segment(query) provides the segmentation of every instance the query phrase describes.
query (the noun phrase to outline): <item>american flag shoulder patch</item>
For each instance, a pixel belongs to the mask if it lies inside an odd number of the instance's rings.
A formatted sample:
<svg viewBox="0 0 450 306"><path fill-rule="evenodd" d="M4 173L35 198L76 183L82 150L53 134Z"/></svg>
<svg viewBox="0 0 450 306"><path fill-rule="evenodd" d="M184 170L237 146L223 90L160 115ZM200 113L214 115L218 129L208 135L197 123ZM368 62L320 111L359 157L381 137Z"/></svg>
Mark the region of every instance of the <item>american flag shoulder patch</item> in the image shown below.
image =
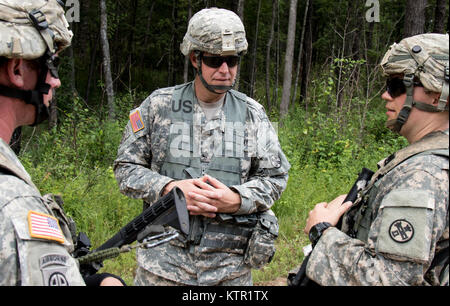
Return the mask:
<svg viewBox="0 0 450 306"><path fill-rule="evenodd" d="M129 117L130 117L130 121L132 128L134 132L135 133L141 130L145 127L140 113L139 110L135 110L137 111L132 112Z"/></svg>
<svg viewBox="0 0 450 306"><path fill-rule="evenodd" d="M33 211L28 211L28 220L30 236L35 238L39 238L43 239L52 240L62 243L64 243L64 236L60 227L58 221L55 217L45 214Z"/></svg>

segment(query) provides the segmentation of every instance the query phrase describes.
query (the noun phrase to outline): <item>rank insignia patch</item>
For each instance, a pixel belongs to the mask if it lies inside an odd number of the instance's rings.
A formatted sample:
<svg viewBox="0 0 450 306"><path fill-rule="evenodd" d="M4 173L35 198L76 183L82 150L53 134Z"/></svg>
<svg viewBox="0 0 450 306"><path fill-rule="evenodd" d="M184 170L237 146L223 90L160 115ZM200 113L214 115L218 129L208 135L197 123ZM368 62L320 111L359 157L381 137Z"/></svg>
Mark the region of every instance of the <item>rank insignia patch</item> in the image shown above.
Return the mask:
<svg viewBox="0 0 450 306"><path fill-rule="evenodd" d="M144 128L144 124L140 114L139 110L137 110L130 114L130 121L132 128L134 132L135 133L143 129Z"/></svg>
<svg viewBox="0 0 450 306"><path fill-rule="evenodd" d="M400 219L393 222L390 227L389 230L390 237L396 242L400 243L404 243L409 241L413 238L414 234L414 229L411 223L404 219Z"/></svg>
<svg viewBox="0 0 450 306"><path fill-rule="evenodd" d="M29 211L28 216L29 231L31 237L44 239L58 241L56 242L64 243L64 236L60 227L58 221L55 217L33 211Z"/></svg>

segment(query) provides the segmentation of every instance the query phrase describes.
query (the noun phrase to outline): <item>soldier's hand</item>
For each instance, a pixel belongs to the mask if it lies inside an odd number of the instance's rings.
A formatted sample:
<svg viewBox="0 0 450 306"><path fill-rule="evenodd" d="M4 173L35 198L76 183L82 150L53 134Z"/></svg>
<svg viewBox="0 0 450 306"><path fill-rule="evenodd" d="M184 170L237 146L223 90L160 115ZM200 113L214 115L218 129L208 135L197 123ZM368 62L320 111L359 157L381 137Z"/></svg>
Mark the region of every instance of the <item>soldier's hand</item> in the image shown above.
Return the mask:
<svg viewBox="0 0 450 306"><path fill-rule="evenodd" d="M199 179L194 180L194 184L200 189L188 193L188 197L193 200L213 206L217 208L217 212L224 213L233 213L240 209L241 201L240 195L232 190L224 184L218 180L208 175L206 175Z"/></svg>
<svg viewBox="0 0 450 306"><path fill-rule="evenodd" d="M189 194L193 193L197 193L202 191L200 187L196 183L200 179L187 179L185 180L173 181L166 185L163 194L164 195L171 191L175 186L182 190L184 194L186 199L187 209L191 215L202 215L206 217L213 218L217 215L215 215L218 209L214 206L209 204L208 203L189 196Z"/></svg>
<svg viewBox="0 0 450 306"><path fill-rule="evenodd" d="M306 222L307 223L304 230L304 234L309 234L310 229L315 225L322 222L327 222L334 226L337 224L341 216L352 206L352 202L341 203L345 200L346 195L340 195L332 201L328 203L324 202L317 204L313 210L309 212L309 216Z"/></svg>

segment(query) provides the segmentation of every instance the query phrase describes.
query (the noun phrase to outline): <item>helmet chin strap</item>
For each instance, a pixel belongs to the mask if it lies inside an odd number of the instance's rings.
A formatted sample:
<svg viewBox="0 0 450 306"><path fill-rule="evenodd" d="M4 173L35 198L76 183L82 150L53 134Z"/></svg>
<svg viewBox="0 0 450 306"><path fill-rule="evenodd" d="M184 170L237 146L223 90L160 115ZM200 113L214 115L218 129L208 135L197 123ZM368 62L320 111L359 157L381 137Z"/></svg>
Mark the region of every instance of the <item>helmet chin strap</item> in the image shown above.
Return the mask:
<svg viewBox="0 0 450 306"><path fill-rule="evenodd" d="M15 88L7 87L0 84L0 91L1 95L22 100L24 102L35 106L35 121L30 126L35 126L39 124L48 119L49 115L49 111L48 107L44 103L44 95L48 94L51 86L45 82L48 70L47 66L42 68L38 78L38 81L34 90L26 90Z"/></svg>
<svg viewBox="0 0 450 306"><path fill-rule="evenodd" d="M403 81L406 88L406 94L407 94L405 102L397 118L390 120L386 121L386 127L396 133L399 133L402 127L407 121L411 111L413 105L415 101L413 99L414 85L413 83L414 75L405 75Z"/></svg>
<svg viewBox="0 0 450 306"><path fill-rule="evenodd" d="M448 111L448 105L440 105L439 107L435 107L427 103L413 100L414 86L414 74L409 74L404 76L403 82L406 88L406 99L404 104L399 114L396 119L388 120L386 123L386 127L396 133L399 133L401 129L408 119L411 111L412 107L428 112L437 112Z"/></svg>
<svg viewBox="0 0 450 306"><path fill-rule="evenodd" d="M221 85L212 85L207 83L202 74L202 53L200 52L196 52L195 55L197 59L197 63L198 69L197 67L197 72L202 83L205 88L209 91L215 94L222 94L222 92L217 92L216 90L228 91L232 89L234 89L233 88L235 84L235 80L231 86Z"/></svg>
<svg viewBox="0 0 450 306"><path fill-rule="evenodd" d="M56 51L54 41L54 34L50 29L45 16L40 10L32 10L28 16L33 26L40 34L47 47L47 48L44 54L40 59L40 71L35 89L33 90L25 90L3 86L0 85L0 91L1 95L19 99L24 101L24 102L35 106L35 122L30 126L36 126L49 118L49 110L44 101L44 95L48 94L51 88L51 87L46 81L47 75L49 71L54 78L59 78L56 65L55 64L55 53Z"/></svg>

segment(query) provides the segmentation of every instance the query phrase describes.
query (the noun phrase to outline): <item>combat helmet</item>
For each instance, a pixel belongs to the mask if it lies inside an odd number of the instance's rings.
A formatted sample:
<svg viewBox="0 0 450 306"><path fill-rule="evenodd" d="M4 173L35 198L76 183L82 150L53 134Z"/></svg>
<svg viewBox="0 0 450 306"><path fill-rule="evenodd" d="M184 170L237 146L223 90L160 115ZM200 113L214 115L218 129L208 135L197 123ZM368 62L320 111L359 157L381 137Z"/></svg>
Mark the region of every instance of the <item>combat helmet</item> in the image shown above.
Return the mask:
<svg viewBox="0 0 450 306"><path fill-rule="evenodd" d="M41 66L37 84L35 90L23 90L0 85L0 91L1 95L20 99L29 104L33 104L36 109L36 118L33 125L38 124L48 118L48 110L43 101L43 95L48 94L51 85L46 84L46 77L49 70L54 78L59 78L57 70L57 59L56 54L70 45L73 36L72 32L68 29L69 25L65 17L64 6L62 0L0 0L0 57L9 58L20 58L28 60L38 60Z"/></svg>
<svg viewBox="0 0 450 306"><path fill-rule="evenodd" d="M404 105L397 118L389 121L385 124L395 132L399 132L401 128L408 118L412 107L429 112L437 112L448 111L449 107L447 101L449 94L449 34L426 33L406 38L397 43L392 44L382 60L380 64L384 76L389 77L390 75L403 74L403 83L405 86L407 96ZM441 93L440 100L437 107L413 99L413 90L415 81L420 82L426 90L433 92Z"/></svg>
<svg viewBox="0 0 450 306"><path fill-rule="evenodd" d="M198 66L197 71L204 86L212 92L217 93L215 90L229 90L234 86L220 86L207 84L201 73L201 61L203 52L223 56L228 56L232 55L239 56L246 54L248 47L244 25L238 15L231 11L215 7L203 9L192 16L188 25L187 31L180 46L180 49L183 55L188 56L194 50L197 57Z"/></svg>

